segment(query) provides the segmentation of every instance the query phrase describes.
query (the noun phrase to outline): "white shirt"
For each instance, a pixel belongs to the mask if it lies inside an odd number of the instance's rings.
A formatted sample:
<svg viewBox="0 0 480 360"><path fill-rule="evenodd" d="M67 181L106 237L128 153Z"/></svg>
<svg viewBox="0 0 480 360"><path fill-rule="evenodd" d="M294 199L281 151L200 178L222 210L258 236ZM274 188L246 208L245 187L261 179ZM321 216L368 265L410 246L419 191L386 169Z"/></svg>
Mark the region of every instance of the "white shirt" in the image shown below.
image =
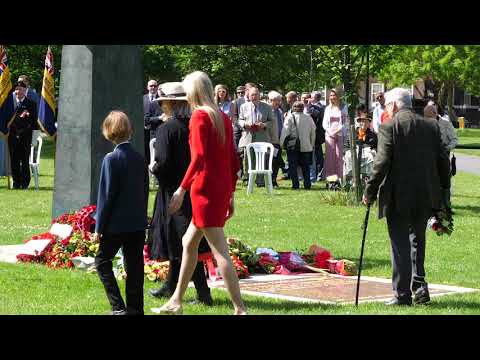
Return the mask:
<svg viewBox="0 0 480 360"><path fill-rule="evenodd" d="M381 123L381 117L383 113L385 110L385 106L383 106L378 103L376 107L374 108L373 113L373 118L372 125L375 132L376 133L378 133L379 127Z"/></svg>

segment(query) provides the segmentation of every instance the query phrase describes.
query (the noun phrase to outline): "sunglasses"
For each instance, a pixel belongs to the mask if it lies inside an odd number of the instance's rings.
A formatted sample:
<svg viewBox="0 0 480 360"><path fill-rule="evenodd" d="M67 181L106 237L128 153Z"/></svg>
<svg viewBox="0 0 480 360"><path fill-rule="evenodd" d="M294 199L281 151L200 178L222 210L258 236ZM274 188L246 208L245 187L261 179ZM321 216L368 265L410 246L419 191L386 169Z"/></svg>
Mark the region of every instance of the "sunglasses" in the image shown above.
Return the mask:
<svg viewBox="0 0 480 360"><path fill-rule="evenodd" d="M158 87L158 85L149 85L149 87Z"/></svg>

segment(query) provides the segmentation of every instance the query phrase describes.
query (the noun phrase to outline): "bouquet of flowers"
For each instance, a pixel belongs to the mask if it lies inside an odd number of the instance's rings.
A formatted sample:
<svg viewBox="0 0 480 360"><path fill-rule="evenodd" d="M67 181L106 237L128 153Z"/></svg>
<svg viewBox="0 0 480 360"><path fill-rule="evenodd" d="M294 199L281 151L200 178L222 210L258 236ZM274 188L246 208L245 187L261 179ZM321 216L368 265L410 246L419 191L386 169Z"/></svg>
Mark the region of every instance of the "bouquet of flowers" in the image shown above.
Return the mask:
<svg viewBox="0 0 480 360"><path fill-rule="evenodd" d="M272 256L271 254L265 253L261 253L258 262L258 264L263 271L267 274L270 274L275 272L280 264L276 257Z"/></svg>
<svg viewBox="0 0 480 360"><path fill-rule="evenodd" d="M73 213L65 213L53 220L52 223L68 224L72 227L72 231L70 235L63 239L50 233L46 233L34 236L28 240L43 239L51 239L51 241L41 254L37 256L29 256L22 254L18 255L17 259L22 262L35 261L43 263L52 268L73 268L74 265L71 259L78 256L95 256L99 248L99 244L94 242L90 231L95 223L95 219L92 216L96 209L95 205L84 207L77 212Z"/></svg>
<svg viewBox="0 0 480 360"><path fill-rule="evenodd" d="M166 261L162 262L151 260L149 260L145 262L144 267L144 273L148 279L148 280L153 281L162 281L166 279L167 277L168 272L169 268L169 261Z"/></svg>
<svg viewBox="0 0 480 360"><path fill-rule="evenodd" d="M327 262L328 266L328 270L330 273L337 274L344 276L352 276L356 275L358 270L356 264L353 262L349 260L344 259L340 260L329 259Z"/></svg>
<svg viewBox="0 0 480 360"><path fill-rule="evenodd" d="M328 269L328 265L327 260L332 259L332 255L331 255L330 251L315 244L314 244L309 247L306 253L302 255L302 258L310 265L317 268L324 269Z"/></svg>
<svg viewBox="0 0 480 360"><path fill-rule="evenodd" d="M293 271L299 271L304 270L307 264L303 258L296 252L279 252L280 257L279 261L280 265L281 265L285 266L288 270Z"/></svg>
<svg viewBox="0 0 480 360"><path fill-rule="evenodd" d="M231 255L232 262L235 269L239 278L245 278L249 276L250 276L250 274L248 270L248 267L235 255Z"/></svg>
<svg viewBox="0 0 480 360"><path fill-rule="evenodd" d="M91 232L82 232L78 230L72 233L72 235L62 240L58 239L54 245L51 251L47 253L46 260L46 265L53 268L73 268L74 265L71 259L78 256L83 257L94 257L98 251L99 243L94 242Z"/></svg>
<svg viewBox="0 0 480 360"><path fill-rule="evenodd" d="M444 234L451 235L454 229L453 218L453 213L450 207L445 209L435 210L433 216L429 219L427 223L427 227L433 230L438 236L442 236Z"/></svg>
<svg viewBox="0 0 480 360"><path fill-rule="evenodd" d="M232 238L228 238L227 242L229 246L229 253L233 261L234 256L241 261L242 265L246 266L249 272L254 273L258 265L258 260L260 259L260 255L255 253L255 251L249 246L243 243L239 240Z"/></svg>

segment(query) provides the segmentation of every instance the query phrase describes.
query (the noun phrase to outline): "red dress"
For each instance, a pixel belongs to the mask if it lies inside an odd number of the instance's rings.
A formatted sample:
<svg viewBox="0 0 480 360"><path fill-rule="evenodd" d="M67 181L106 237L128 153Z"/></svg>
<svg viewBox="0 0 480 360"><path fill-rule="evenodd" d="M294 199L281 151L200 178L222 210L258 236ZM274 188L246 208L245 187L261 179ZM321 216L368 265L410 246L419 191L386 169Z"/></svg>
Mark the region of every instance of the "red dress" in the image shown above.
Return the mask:
<svg viewBox="0 0 480 360"><path fill-rule="evenodd" d="M225 131L225 144L221 143L213 124L206 112L202 110L195 110L192 115L189 126L190 130L189 137L191 156L191 161L180 187L190 192L192 207L192 220L194 225L199 228L210 227L224 227L232 193L235 191L239 161L234 147L231 120L226 115L222 113Z"/></svg>

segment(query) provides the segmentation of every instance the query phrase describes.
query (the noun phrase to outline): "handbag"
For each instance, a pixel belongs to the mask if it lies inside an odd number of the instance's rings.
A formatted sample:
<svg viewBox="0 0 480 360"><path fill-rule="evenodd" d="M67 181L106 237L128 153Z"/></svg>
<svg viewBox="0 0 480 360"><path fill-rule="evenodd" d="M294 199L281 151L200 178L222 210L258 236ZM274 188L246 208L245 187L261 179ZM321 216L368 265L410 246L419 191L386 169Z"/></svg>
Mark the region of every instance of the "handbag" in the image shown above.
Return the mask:
<svg viewBox="0 0 480 360"><path fill-rule="evenodd" d="M456 174L456 158L454 154L452 154L451 163L451 176L455 176Z"/></svg>
<svg viewBox="0 0 480 360"><path fill-rule="evenodd" d="M300 140L298 136L298 128L296 123L296 119L293 113L292 114L294 120L294 124L296 129L296 135L294 136L291 134L286 137L284 141L283 146L286 150L293 151L300 151Z"/></svg>

